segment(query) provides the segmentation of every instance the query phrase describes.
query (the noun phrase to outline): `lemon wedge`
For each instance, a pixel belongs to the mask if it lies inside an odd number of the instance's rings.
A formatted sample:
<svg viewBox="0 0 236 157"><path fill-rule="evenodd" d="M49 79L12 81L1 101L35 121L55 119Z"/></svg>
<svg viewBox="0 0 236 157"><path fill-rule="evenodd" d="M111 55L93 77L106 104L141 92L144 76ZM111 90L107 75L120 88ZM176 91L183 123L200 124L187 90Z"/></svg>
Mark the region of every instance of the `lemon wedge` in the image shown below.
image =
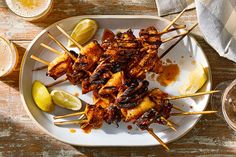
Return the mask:
<svg viewBox="0 0 236 157"><path fill-rule="evenodd" d="M207 76L204 70L204 69L201 64L196 63L196 66L194 70L189 74L187 82L182 86L179 89L180 94L184 95L187 94L192 94L196 92L204 85L207 80Z"/></svg>
<svg viewBox="0 0 236 157"><path fill-rule="evenodd" d="M78 110L80 110L82 106L80 99L79 99L73 95L70 94L64 91L60 90L54 90L49 94L51 94L53 102L57 105L63 108L64 108L77 111Z"/></svg>
<svg viewBox="0 0 236 157"><path fill-rule="evenodd" d="M47 89L41 82L36 80L37 81L34 81L32 88L32 95L35 102L38 107L43 111L48 112L52 112L54 109L54 105L52 101L51 95L49 93Z"/></svg>
<svg viewBox="0 0 236 157"><path fill-rule="evenodd" d="M93 37L96 32L98 28L98 25L96 21L91 19L84 19L80 21L76 26L72 32L71 37L75 40L80 44L83 44L87 42ZM68 40L68 47L73 47L75 46L73 42L70 41L72 40Z"/></svg>

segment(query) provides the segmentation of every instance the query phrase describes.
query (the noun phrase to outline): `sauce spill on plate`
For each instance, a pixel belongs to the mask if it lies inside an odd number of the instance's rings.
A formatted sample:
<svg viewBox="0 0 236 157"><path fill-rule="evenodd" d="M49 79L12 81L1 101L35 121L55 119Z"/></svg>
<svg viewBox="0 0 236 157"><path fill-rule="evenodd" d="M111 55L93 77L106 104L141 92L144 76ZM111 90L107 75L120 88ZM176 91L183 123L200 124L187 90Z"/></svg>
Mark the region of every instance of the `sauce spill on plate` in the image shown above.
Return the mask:
<svg viewBox="0 0 236 157"><path fill-rule="evenodd" d="M76 133L76 130L74 129L70 129L70 133Z"/></svg>
<svg viewBox="0 0 236 157"><path fill-rule="evenodd" d="M157 81L163 86L167 86L174 82L175 81L176 81L180 72L179 66L176 64L168 64L170 65L163 66L163 72L161 73L160 74L157 78Z"/></svg>
<svg viewBox="0 0 236 157"><path fill-rule="evenodd" d="M131 130L132 128L131 124L130 126L129 124L127 127L128 130Z"/></svg>

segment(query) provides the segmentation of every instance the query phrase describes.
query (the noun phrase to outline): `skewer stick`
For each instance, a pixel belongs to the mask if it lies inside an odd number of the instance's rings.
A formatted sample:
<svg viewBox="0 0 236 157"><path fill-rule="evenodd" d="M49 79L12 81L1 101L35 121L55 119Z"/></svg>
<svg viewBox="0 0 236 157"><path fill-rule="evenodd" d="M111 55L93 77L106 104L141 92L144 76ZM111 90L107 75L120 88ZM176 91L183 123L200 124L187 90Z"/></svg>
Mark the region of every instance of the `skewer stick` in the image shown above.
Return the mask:
<svg viewBox="0 0 236 157"><path fill-rule="evenodd" d="M66 49L61 42L60 42L55 38L48 32L47 32L49 37L57 43L69 56L75 61L76 59L76 57L69 52L70 51Z"/></svg>
<svg viewBox="0 0 236 157"><path fill-rule="evenodd" d="M166 31L177 21L186 10L186 7L182 12L177 15L170 23L170 24L165 27L162 32Z"/></svg>
<svg viewBox="0 0 236 157"><path fill-rule="evenodd" d="M67 33L58 25L56 27L70 40L81 50L83 49L83 46L82 46L75 40Z"/></svg>
<svg viewBox="0 0 236 157"><path fill-rule="evenodd" d="M45 66L41 66L34 69L31 71L37 71L45 69L49 66L47 65L43 65Z"/></svg>
<svg viewBox="0 0 236 157"><path fill-rule="evenodd" d="M89 125L89 123L86 123L82 125L81 124L80 128L83 129Z"/></svg>
<svg viewBox="0 0 236 157"><path fill-rule="evenodd" d="M177 45L181 40L195 28L198 24L199 23L195 23L187 32L186 34L182 36L172 45L160 56L160 59L164 57L168 52L169 54L169 51Z"/></svg>
<svg viewBox="0 0 236 157"><path fill-rule="evenodd" d="M205 114L210 114L218 112L216 111L201 111L199 112L189 112L175 113L171 113L172 116L178 116L191 115Z"/></svg>
<svg viewBox="0 0 236 157"><path fill-rule="evenodd" d="M162 40L162 44L163 43L170 41L174 39L182 36L186 36L188 33L189 32L186 32L179 34L175 36Z"/></svg>
<svg viewBox="0 0 236 157"><path fill-rule="evenodd" d="M67 81L67 78L62 78L64 79L58 80L50 84L46 85L47 88L51 87L64 82Z"/></svg>
<svg viewBox="0 0 236 157"><path fill-rule="evenodd" d="M48 66L50 65L50 63L44 60L37 57L33 55L32 55L29 57L39 62Z"/></svg>
<svg viewBox="0 0 236 157"><path fill-rule="evenodd" d="M71 117L75 116L84 115L85 113L83 110L82 112L78 112L70 114L63 115L61 116L56 116L52 118L57 119L58 119Z"/></svg>
<svg viewBox="0 0 236 157"><path fill-rule="evenodd" d="M166 144L154 133L153 129L149 128L147 129L146 129L149 133L151 135L163 146L166 150L170 150Z"/></svg>
<svg viewBox="0 0 236 157"><path fill-rule="evenodd" d="M56 125L64 125L75 124L79 124L84 123L89 121L87 120L72 120L68 121L56 122L53 123Z"/></svg>
<svg viewBox="0 0 236 157"><path fill-rule="evenodd" d="M186 27L186 25L179 25L179 26L166 30L168 31L158 33L158 35L162 35L166 33L167 33L181 29L187 28Z"/></svg>
<svg viewBox="0 0 236 157"><path fill-rule="evenodd" d="M61 55L62 53L55 49L43 43L40 44L40 45L45 48L51 51L52 52L53 52L58 55Z"/></svg>
<svg viewBox="0 0 236 157"><path fill-rule="evenodd" d="M211 94L216 93L221 91L219 90L214 90L210 91L202 92L191 94L182 95L178 96L173 96L164 98L162 99L168 100L172 100L184 98L190 97L194 97L208 94Z"/></svg>
<svg viewBox="0 0 236 157"><path fill-rule="evenodd" d="M177 131L176 129L172 124L172 123L165 118L163 117L161 117L161 120L165 121L168 127L169 126L172 130Z"/></svg>
<svg viewBox="0 0 236 157"><path fill-rule="evenodd" d="M178 127L180 126L169 119L167 120L173 125Z"/></svg>
<svg viewBox="0 0 236 157"><path fill-rule="evenodd" d="M186 112L185 111L178 107L173 105L173 108L176 110L178 110L182 112Z"/></svg>
<svg viewBox="0 0 236 157"><path fill-rule="evenodd" d="M186 28L186 25L173 24L173 26L175 29L179 29ZM172 27L171 29L167 29L169 30L173 29Z"/></svg>

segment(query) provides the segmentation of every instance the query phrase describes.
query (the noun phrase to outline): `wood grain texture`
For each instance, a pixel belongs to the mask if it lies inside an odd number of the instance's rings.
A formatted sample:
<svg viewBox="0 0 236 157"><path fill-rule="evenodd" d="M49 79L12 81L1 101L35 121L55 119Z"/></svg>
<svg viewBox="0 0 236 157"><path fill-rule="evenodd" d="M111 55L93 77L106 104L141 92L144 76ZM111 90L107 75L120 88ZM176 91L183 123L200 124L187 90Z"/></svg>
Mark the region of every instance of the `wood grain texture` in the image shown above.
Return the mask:
<svg viewBox="0 0 236 157"><path fill-rule="evenodd" d="M90 156L98 157L135 156L141 157L168 156L182 157L189 156L235 156L236 152L236 133L225 124L224 120L213 115L204 115L195 127L186 135L180 139L168 145L171 149L168 153L161 146L145 147L81 147L75 147L58 141L42 132L30 119L24 109L20 100L18 81L19 71L16 71L9 76L0 79L0 157L42 156L46 157L63 156L77 156L81 157ZM15 43L20 54L22 56L29 43L42 29L59 20L69 17L79 15L94 14L136 14L157 15L156 5L154 0L68 0L56 0L52 13L46 19L41 22L35 23L31 23L23 20L16 16L7 9L3 0L0 0L0 35L4 36L11 40ZM236 78L236 64L226 59L222 58L206 43L198 27L193 31L193 35L202 47L206 54L212 68L213 82L213 88L219 83L226 80L231 80ZM185 24L189 26L197 21L195 10L191 10L182 16L178 23ZM165 17L172 20L176 15L172 15Z"/></svg>

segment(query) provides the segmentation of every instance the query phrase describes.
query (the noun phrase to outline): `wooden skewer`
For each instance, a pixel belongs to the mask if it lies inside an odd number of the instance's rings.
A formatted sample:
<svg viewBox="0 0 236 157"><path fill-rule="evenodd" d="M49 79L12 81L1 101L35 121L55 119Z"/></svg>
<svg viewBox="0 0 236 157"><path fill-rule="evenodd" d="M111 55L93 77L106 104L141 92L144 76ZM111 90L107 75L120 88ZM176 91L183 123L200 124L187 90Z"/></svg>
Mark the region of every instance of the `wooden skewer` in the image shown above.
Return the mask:
<svg viewBox="0 0 236 157"><path fill-rule="evenodd" d="M150 135L151 135L163 146L166 150L170 150L166 144L154 133L153 129L149 128L147 129L146 129Z"/></svg>
<svg viewBox="0 0 236 157"><path fill-rule="evenodd" d="M164 98L162 99L168 100L172 100L184 98L190 97L194 97L204 95L216 93L221 91L219 90L214 90L210 91L202 92L191 94L177 96L173 96Z"/></svg>
<svg viewBox="0 0 236 157"><path fill-rule="evenodd" d="M48 32L47 32L49 37L57 43L69 56L75 61L76 59L76 57L69 52L63 45L61 42L60 42L55 38Z"/></svg>
<svg viewBox="0 0 236 157"><path fill-rule="evenodd" d="M160 59L164 57L167 53L169 53L171 49L175 47L181 40L195 28L198 24L199 23L195 23L187 32L186 34L182 36L172 45L160 56Z"/></svg>
<svg viewBox="0 0 236 157"><path fill-rule="evenodd" d="M50 84L46 85L47 88L51 87L64 82L67 81L67 78L62 78L64 79L58 80Z"/></svg>
<svg viewBox="0 0 236 157"><path fill-rule="evenodd" d="M162 40L162 43L165 43L174 39L182 36L186 36L188 33L189 32L185 32L180 34L179 34L175 36Z"/></svg>
<svg viewBox="0 0 236 157"><path fill-rule="evenodd" d="M58 24L56 27L70 40L81 50L83 49L83 46L82 46L75 40L67 33L66 34L66 30L65 32Z"/></svg>
<svg viewBox="0 0 236 157"><path fill-rule="evenodd" d="M198 112L189 112L175 113L171 113L172 116L178 116L191 115L205 114L210 114L218 112L216 111L200 111Z"/></svg>
<svg viewBox="0 0 236 157"><path fill-rule="evenodd" d="M53 123L56 125L64 125L75 124L79 124L88 122L88 120L71 120L69 121L55 122Z"/></svg>
<svg viewBox="0 0 236 157"><path fill-rule="evenodd" d="M50 65L50 63L44 60L37 57L33 55L32 55L29 57L35 60L48 66Z"/></svg>
<svg viewBox="0 0 236 157"><path fill-rule="evenodd" d="M186 7L182 12L177 15L170 23L170 24L165 27L162 32L166 31L177 21L186 10Z"/></svg>
<svg viewBox="0 0 236 157"><path fill-rule="evenodd" d="M75 116L84 115L85 113L83 110L82 112L78 112L64 115L60 116L56 116L52 118L57 119L58 119L71 117Z"/></svg>
<svg viewBox="0 0 236 157"><path fill-rule="evenodd" d="M49 66L47 65L43 65L45 66L41 66L34 69L31 71L37 71L45 69Z"/></svg>
<svg viewBox="0 0 236 157"><path fill-rule="evenodd" d="M86 123L82 125L81 124L80 128L83 129L89 125L89 123Z"/></svg>
<svg viewBox="0 0 236 157"><path fill-rule="evenodd" d="M158 33L158 35L162 35L166 33L167 33L181 29L187 28L186 27L186 25L179 25L179 26L166 30L168 31Z"/></svg>
<svg viewBox="0 0 236 157"><path fill-rule="evenodd" d="M173 105L173 108L182 112L186 112L185 111L178 107Z"/></svg>
<svg viewBox="0 0 236 157"><path fill-rule="evenodd" d="M165 121L168 127L169 126L172 130L177 131L176 129L172 124L172 123L165 118L163 117L161 117L161 120Z"/></svg>
<svg viewBox="0 0 236 157"><path fill-rule="evenodd" d="M53 52L58 55L59 55L63 54L59 51L43 43L40 44L40 45L45 48L51 51L52 52Z"/></svg>
<svg viewBox="0 0 236 157"><path fill-rule="evenodd" d="M186 27L186 25L173 24L173 27L177 29L187 28ZM167 29L170 30L172 29Z"/></svg>
<svg viewBox="0 0 236 157"><path fill-rule="evenodd" d="M47 87L51 87L64 82L68 80L68 78L63 78L65 79L58 80L50 84L46 85ZM87 72L89 73L89 76L91 76L91 73Z"/></svg>
<svg viewBox="0 0 236 157"><path fill-rule="evenodd" d="M169 119L168 121L175 126L179 127L180 126Z"/></svg>

